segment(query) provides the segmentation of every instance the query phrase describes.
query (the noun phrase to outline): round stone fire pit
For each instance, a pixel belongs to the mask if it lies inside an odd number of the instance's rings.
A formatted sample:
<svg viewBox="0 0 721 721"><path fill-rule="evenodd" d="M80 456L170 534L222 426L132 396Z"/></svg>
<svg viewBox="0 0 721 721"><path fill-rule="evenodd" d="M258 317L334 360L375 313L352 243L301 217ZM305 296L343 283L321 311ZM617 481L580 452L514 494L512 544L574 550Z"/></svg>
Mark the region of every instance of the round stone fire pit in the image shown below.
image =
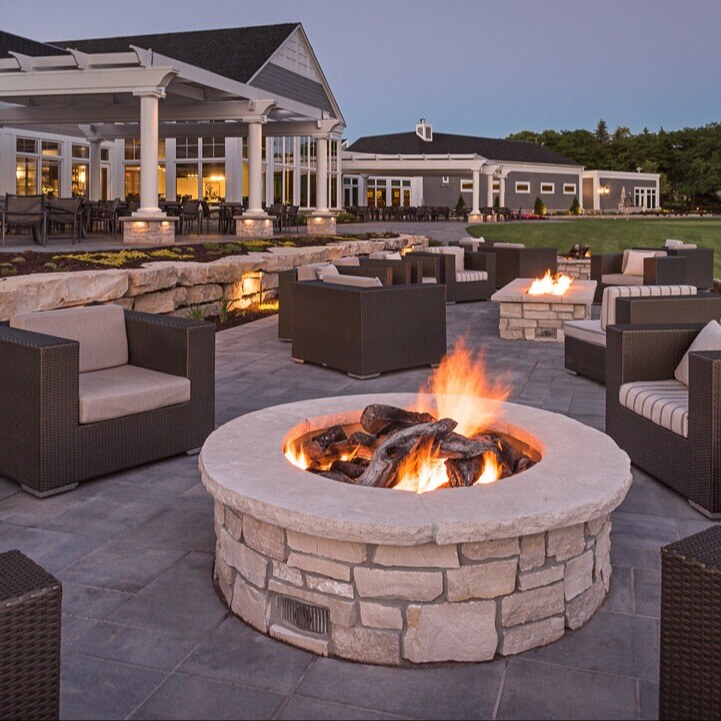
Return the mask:
<svg viewBox="0 0 721 721"><path fill-rule="evenodd" d="M503 415L492 430L514 437L538 451L542 459L530 469L488 485L441 489L423 494L345 484L301 470L283 456L285 444L313 431L358 421L362 409L374 402L411 408L415 394L383 394L320 399L269 408L240 417L213 432L203 447L199 462L204 485L215 499L216 558L213 579L230 610L261 632L313 652L369 663L394 665L446 661L482 661L544 645L583 625L602 604L611 582L609 513L621 503L631 483L630 460L607 435L561 415L510 403L503 404Z"/></svg>

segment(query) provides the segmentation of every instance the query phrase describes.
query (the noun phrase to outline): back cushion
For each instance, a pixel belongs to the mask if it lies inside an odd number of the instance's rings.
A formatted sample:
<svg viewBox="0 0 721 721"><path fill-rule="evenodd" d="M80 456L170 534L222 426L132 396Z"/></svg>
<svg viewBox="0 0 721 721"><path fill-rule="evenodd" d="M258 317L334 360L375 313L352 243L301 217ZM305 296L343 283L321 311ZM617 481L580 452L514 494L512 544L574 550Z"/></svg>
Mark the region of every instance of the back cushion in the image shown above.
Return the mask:
<svg viewBox="0 0 721 721"><path fill-rule="evenodd" d="M525 248L525 244L521 243L499 242L495 242L492 247L501 248Z"/></svg>
<svg viewBox="0 0 721 721"><path fill-rule="evenodd" d="M667 248L679 247L684 245L684 241L679 240L675 239L666 239L664 246Z"/></svg>
<svg viewBox="0 0 721 721"><path fill-rule="evenodd" d="M427 252L436 254L453 255L455 259L455 271L460 272L464 270L464 256L465 252L463 247L457 246L439 246L437 247L428 247Z"/></svg>
<svg viewBox="0 0 721 721"><path fill-rule="evenodd" d="M99 370L128 364L129 356L124 311L119 305L102 305L18 314L13 317L10 322L11 327L77 341L79 342L79 372L85 372Z"/></svg>
<svg viewBox="0 0 721 721"><path fill-rule="evenodd" d="M333 261L333 264L337 266L356 267L360 267L360 261L358 257L352 256L347 257L342 257L337 259Z"/></svg>
<svg viewBox="0 0 721 721"><path fill-rule="evenodd" d="M623 252L622 266L621 270L624 275L644 276L644 258L661 257L667 256L664 251L650 251L642 250L628 249Z"/></svg>
<svg viewBox="0 0 721 721"><path fill-rule="evenodd" d="M339 274L337 275L325 275L322 279L325 283L339 285L364 288L377 287L382 287L381 281L376 277L352 276Z"/></svg>
<svg viewBox="0 0 721 721"><path fill-rule="evenodd" d="M697 295L697 287L689 285L648 286L639 285L635 286L609 286L604 289L601 308L601 327L604 331L607 326L616 324L616 302L618 298L649 297L684 296Z"/></svg>
<svg viewBox="0 0 721 721"><path fill-rule="evenodd" d="M317 278L313 278L315 279L324 280L328 277L341 275L338 269L334 264L329 264L323 268L319 269L317 273Z"/></svg>
<svg viewBox="0 0 721 721"><path fill-rule="evenodd" d="M486 243L483 237L477 239L468 237L459 240L459 244L461 247L468 248L475 252L479 249L480 245Z"/></svg>
<svg viewBox="0 0 721 721"><path fill-rule="evenodd" d="M310 281L317 280L319 274L324 268L328 267L329 263L325 262L309 264L299 266L297 269L297 281Z"/></svg>
<svg viewBox="0 0 721 721"><path fill-rule="evenodd" d="M687 386L689 385L689 353L696 351L721 351L721 326L716 320L712 320L704 327L696 337L684 355L676 369L674 375L677 380Z"/></svg>

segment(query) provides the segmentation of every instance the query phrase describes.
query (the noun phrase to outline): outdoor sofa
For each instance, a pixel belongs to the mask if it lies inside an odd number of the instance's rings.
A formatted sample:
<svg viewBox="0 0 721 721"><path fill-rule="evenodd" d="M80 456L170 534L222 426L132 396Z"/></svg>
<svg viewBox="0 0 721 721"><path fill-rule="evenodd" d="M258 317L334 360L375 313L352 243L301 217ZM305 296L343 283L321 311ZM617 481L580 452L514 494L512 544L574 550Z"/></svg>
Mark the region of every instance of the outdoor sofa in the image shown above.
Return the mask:
<svg viewBox="0 0 721 721"><path fill-rule="evenodd" d="M214 428L214 402L215 332L212 323L126 311L113 304L14 315L9 324L0 327L0 474L21 484L26 491L41 497L74 488L79 482L199 448Z"/></svg>
<svg viewBox="0 0 721 721"><path fill-rule="evenodd" d="M295 282L292 287L293 300L292 355L294 361L311 363L342 371L353 377L363 379L391 371L438 364L446 351L446 287L441 284L411 284L383 286L377 279L356 278L339 275L333 282L326 281Z"/></svg>
<svg viewBox="0 0 721 721"><path fill-rule="evenodd" d="M424 283L434 277L437 283L446 285L446 299L448 303L488 300L496 289L496 269L495 258L490 254L479 252L468 252L459 246L444 245L431 247L424 251L414 252L408 256L421 259L423 263Z"/></svg>
<svg viewBox="0 0 721 721"><path fill-rule="evenodd" d="M652 249L627 249L620 253L591 255L591 279L597 281L594 302L601 302L604 288L609 286L656 285L677 285L692 284L688 279L688 261L686 256L670 256L666 250Z"/></svg>
<svg viewBox="0 0 721 721"><path fill-rule="evenodd" d="M721 317L721 294L707 294L697 295L697 288L689 285L671 286L609 286L604 289L599 319L565 321L564 326L564 346L565 368L571 372L604 383L606 372L606 331L608 326L616 324L666 324L674 322L699 322Z"/></svg>
<svg viewBox="0 0 721 721"><path fill-rule="evenodd" d="M606 414L606 432L630 457L633 463L685 497L693 506L708 516L717 517L721 511L721 438L718 409L721 402L721 351L689 351L689 347L706 327L703 323L678 323L664 326L636 325L614 325L607 329ZM684 355L687 361L686 372L682 372ZM721 340L721 326L717 337Z"/></svg>
<svg viewBox="0 0 721 721"><path fill-rule="evenodd" d="M517 278L533 278L542 277L548 269L552 274L556 274L558 252L556 248L546 247L526 247L521 243L509 243L496 242L485 244L478 252L494 255L496 262L496 288L504 287Z"/></svg>
<svg viewBox="0 0 721 721"><path fill-rule="evenodd" d="M332 265L344 275L358 277L378 278L383 285L391 285L393 281L393 269L387 264L376 264L366 267L361 267L360 259L356 257L343 257L331 262L310 263L285 271L281 271L278 275L278 299L279 303L278 322L278 337L280 341L290 342L292 338L293 306L293 296L292 289L295 282L306 282L318 280L321 273Z"/></svg>

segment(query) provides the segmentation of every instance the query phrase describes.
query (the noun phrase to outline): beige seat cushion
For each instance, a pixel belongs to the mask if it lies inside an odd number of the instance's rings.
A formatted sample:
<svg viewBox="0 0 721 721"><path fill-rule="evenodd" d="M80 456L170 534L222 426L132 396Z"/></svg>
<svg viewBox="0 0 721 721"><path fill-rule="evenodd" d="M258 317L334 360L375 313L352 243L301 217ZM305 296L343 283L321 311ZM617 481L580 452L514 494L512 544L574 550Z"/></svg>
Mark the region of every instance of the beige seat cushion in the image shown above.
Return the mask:
<svg viewBox="0 0 721 721"><path fill-rule="evenodd" d="M622 298L649 297L684 296L697 295L697 287L690 285L660 285L654 286L635 285L631 286L612 286L604 288L601 307L601 326L603 330L616 323L617 299Z"/></svg>
<svg viewBox="0 0 721 721"><path fill-rule="evenodd" d="M634 285L643 285L643 276L638 276L619 274L604 274L601 279L602 284L607 285L627 285L625 286Z"/></svg>
<svg viewBox="0 0 721 721"><path fill-rule="evenodd" d="M566 321L563 328L565 336L573 338L595 345L605 347L606 345L606 333L602 328L599 320L590 320L582 320Z"/></svg>
<svg viewBox="0 0 721 721"><path fill-rule="evenodd" d="M676 380L688 387L689 382L689 353L697 351L721 351L721 326L718 321L712 320L701 330L689 347L676 369L674 373Z"/></svg>
<svg viewBox="0 0 721 721"><path fill-rule="evenodd" d="M401 260L402 258L400 252L394 251L377 251L369 254L369 259L392 260Z"/></svg>
<svg viewBox="0 0 721 721"><path fill-rule="evenodd" d="M455 260L455 270L457 273L464 270L464 256L465 252L463 247L457 246L437 246L435 247L428 247L427 252L435 254L453 255Z"/></svg>
<svg viewBox="0 0 721 721"><path fill-rule="evenodd" d="M619 388L619 401L622 406L681 436L688 437L688 411L689 407L688 388L677 380L666 380L662 381L643 381L624 384Z"/></svg>
<svg viewBox="0 0 721 721"><path fill-rule="evenodd" d="M525 243L499 242L493 243L493 247L498 248L525 248Z"/></svg>
<svg viewBox="0 0 721 721"><path fill-rule="evenodd" d="M163 373L131 365L124 365L110 368L79 374L79 423L85 424L127 416L189 401L191 396L191 386L188 378Z"/></svg>
<svg viewBox="0 0 721 721"><path fill-rule="evenodd" d="M77 341L79 342L79 369L81 373L128 364L128 347L124 311L120 306L114 305L92 306L18 314L12 317L10 321L11 327Z"/></svg>
<svg viewBox="0 0 721 721"><path fill-rule="evenodd" d="M479 250L481 245L485 244L485 240L483 237L477 238L473 238L470 237L459 240L459 245L465 249L469 249L474 252Z"/></svg>
<svg viewBox="0 0 721 721"><path fill-rule="evenodd" d="M431 276L424 276L422 279L422 283L427 284L437 284L437 281L438 282L436 278Z"/></svg>
<svg viewBox="0 0 721 721"><path fill-rule="evenodd" d="M632 249L626 249L623 253L621 272L626 276L639 276L643 277L644 273L644 262L645 258L664 257L667 255L665 251L651 251Z"/></svg>
<svg viewBox="0 0 721 721"><path fill-rule="evenodd" d="M358 257L352 256L342 257L333 261L334 266L347 267L360 267L360 261Z"/></svg>
<svg viewBox="0 0 721 721"><path fill-rule="evenodd" d="M666 239L664 246L664 247L669 248L673 248L680 247L684 245L684 241L675 239Z"/></svg>
<svg viewBox="0 0 721 721"><path fill-rule="evenodd" d="M456 272L456 282L473 282L484 281L488 279L488 273L485 271L465 270L460 272Z"/></svg>
<svg viewBox="0 0 721 721"><path fill-rule="evenodd" d="M340 274L336 275L330 274L325 274L322 279L325 283L344 286L365 288L382 287L381 281L376 277L353 276Z"/></svg>
<svg viewBox="0 0 721 721"><path fill-rule="evenodd" d="M297 268L297 281L313 281L318 279L321 272L330 265L328 262L320 262L318 263L308 264L302 265Z"/></svg>

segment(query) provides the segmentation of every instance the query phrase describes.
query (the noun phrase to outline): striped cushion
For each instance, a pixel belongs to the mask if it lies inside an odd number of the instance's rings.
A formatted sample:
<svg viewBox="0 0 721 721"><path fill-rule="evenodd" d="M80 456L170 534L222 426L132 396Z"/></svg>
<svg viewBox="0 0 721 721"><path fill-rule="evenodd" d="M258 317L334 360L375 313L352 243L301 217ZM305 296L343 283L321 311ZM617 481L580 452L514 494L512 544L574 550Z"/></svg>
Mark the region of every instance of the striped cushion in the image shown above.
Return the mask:
<svg viewBox="0 0 721 721"><path fill-rule="evenodd" d="M427 249L427 253L447 255L453 255L455 258L455 268L456 272L460 272L464 270L464 249L459 246L434 246Z"/></svg>
<svg viewBox="0 0 721 721"><path fill-rule="evenodd" d="M564 322L564 336L571 337L591 344L606 347L606 333L601 327L599 320L577 320L573 321L568 321Z"/></svg>
<svg viewBox="0 0 721 721"><path fill-rule="evenodd" d="M488 279L488 273L484 271L464 270L465 271L456 272L456 282L473 282L484 281Z"/></svg>
<svg viewBox="0 0 721 721"><path fill-rule="evenodd" d="M650 286L639 285L635 286L614 286L604 288L601 309L601 328L605 331L606 327L616 323L616 302L618 298L637 297L656 297L697 295L697 290L695 286L687 285L664 285Z"/></svg>
<svg viewBox="0 0 721 721"><path fill-rule="evenodd" d="M689 406L688 389L685 385L675 380L646 381L623 384L619 391L619 401L622 406L681 436L688 437L688 410Z"/></svg>

